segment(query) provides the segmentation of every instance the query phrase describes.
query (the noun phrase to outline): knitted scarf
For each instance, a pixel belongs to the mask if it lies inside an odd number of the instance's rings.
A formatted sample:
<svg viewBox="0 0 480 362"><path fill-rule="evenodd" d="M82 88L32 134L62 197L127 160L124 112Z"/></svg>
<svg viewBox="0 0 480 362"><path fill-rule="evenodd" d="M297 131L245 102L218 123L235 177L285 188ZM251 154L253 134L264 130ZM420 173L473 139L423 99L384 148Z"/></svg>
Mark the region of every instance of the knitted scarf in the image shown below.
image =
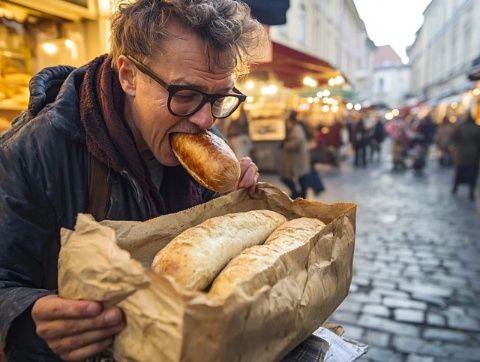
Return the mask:
<svg viewBox="0 0 480 362"><path fill-rule="evenodd" d="M111 66L111 57L103 55L90 62L82 83L80 93L80 118L86 134L86 143L88 151L96 158L110 168L117 172L127 171L138 182L151 211L151 217L178 211L191 207L202 202L201 187L194 181L190 177L182 167L165 167L161 188L153 183L147 167L138 150L132 133L123 116L124 94L118 78L118 74Z"/></svg>

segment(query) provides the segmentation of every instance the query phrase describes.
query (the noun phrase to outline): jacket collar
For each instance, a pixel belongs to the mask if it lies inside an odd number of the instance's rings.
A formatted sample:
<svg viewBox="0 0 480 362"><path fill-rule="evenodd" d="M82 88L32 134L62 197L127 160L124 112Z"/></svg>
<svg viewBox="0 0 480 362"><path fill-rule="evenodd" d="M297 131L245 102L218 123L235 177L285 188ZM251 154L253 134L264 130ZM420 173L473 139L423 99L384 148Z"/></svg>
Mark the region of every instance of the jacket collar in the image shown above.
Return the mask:
<svg viewBox="0 0 480 362"><path fill-rule="evenodd" d="M83 78L86 71L86 65L77 69L69 66L58 66L46 68L33 77L30 83L30 99L27 113L30 119L35 117L43 113L50 121L53 127L64 133L68 137L75 141L81 142L85 142L85 133L80 123L79 100L79 93Z"/></svg>

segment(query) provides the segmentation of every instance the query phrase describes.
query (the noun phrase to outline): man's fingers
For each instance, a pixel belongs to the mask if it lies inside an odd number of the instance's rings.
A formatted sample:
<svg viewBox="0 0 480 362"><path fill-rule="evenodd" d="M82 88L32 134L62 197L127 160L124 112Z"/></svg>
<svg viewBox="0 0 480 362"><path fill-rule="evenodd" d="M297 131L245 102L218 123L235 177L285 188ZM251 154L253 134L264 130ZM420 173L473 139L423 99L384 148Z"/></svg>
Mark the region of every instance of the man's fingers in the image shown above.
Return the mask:
<svg viewBox="0 0 480 362"><path fill-rule="evenodd" d="M102 311L102 307L100 303L90 301L74 300L63 299L57 296L49 296L38 299L35 303L32 310L32 316L35 321L49 320L53 320L69 318L82 318L95 317Z"/></svg>
<svg viewBox="0 0 480 362"><path fill-rule="evenodd" d="M110 346L113 342L113 338L110 338L103 340L75 350L61 354L60 356L63 360L68 361L82 361L103 351Z"/></svg>
<svg viewBox="0 0 480 362"><path fill-rule="evenodd" d="M248 163L250 164L245 163L241 169L241 173L240 178L242 178L248 171L252 169L256 172L258 172L258 168L256 164L252 162Z"/></svg>
<svg viewBox="0 0 480 362"><path fill-rule="evenodd" d="M39 323L36 330L37 334L48 341L73 336L80 335L86 332L102 329L106 329L120 325L123 323L123 316L119 308L112 307L107 309L95 318L77 319L65 319L53 321L44 321L43 323Z"/></svg>
<svg viewBox="0 0 480 362"><path fill-rule="evenodd" d="M254 183L249 188L249 195L253 198L258 198L259 195L258 194L256 191L257 191L257 186L259 174L257 173L254 179Z"/></svg>
<svg viewBox="0 0 480 362"><path fill-rule="evenodd" d="M252 165L254 166L249 166L248 168L241 179L239 183L239 188L243 188L252 186L252 184L254 184L255 175L256 176L258 172L256 167L253 163Z"/></svg>
<svg viewBox="0 0 480 362"><path fill-rule="evenodd" d="M85 332L85 333L68 337L51 343L49 346L53 350L59 355L82 348L87 347L88 345L103 341L109 338L113 337L123 329L124 324L120 324L113 327Z"/></svg>

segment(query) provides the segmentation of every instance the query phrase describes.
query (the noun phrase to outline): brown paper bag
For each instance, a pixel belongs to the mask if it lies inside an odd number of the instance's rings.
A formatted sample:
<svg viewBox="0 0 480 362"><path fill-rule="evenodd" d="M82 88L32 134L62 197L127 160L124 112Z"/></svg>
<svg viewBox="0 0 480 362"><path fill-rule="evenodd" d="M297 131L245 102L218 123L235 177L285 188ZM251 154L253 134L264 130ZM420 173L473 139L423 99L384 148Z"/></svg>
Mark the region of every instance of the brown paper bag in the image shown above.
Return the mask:
<svg viewBox="0 0 480 362"><path fill-rule="evenodd" d="M259 198L251 199L245 190L239 190L188 210L142 222L122 221L105 221L98 223L88 215L78 215L75 231L63 230L59 266L59 294L65 298L94 300L121 307L126 317L127 327L115 338L114 355L117 361L266 361L279 360L321 325L347 295L351 280L355 233L355 204L341 203L331 205L300 199L293 201L284 193L271 185L263 184L259 186ZM212 299L206 293L186 290L176 284L171 277L155 275L148 269L156 253L181 232L212 217L234 212L250 211L256 209L270 209L281 213L289 219L300 217L315 217L328 225L305 245L282 255L271 266L279 277L275 285L264 285L251 296L239 289L229 298L222 302Z"/></svg>

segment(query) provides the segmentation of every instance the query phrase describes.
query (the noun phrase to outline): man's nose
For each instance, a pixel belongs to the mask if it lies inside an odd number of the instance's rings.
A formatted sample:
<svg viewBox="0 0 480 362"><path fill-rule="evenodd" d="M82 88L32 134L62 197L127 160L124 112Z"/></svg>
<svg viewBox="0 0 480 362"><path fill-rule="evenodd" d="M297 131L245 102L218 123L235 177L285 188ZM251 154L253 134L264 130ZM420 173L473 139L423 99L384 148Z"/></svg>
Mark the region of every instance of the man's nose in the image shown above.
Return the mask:
<svg viewBox="0 0 480 362"><path fill-rule="evenodd" d="M211 104L207 102L203 107L194 114L188 118L190 122L195 124L202 129L206 129L210 128L213 124L214 122L214 118L212 114Z"/></svg>

